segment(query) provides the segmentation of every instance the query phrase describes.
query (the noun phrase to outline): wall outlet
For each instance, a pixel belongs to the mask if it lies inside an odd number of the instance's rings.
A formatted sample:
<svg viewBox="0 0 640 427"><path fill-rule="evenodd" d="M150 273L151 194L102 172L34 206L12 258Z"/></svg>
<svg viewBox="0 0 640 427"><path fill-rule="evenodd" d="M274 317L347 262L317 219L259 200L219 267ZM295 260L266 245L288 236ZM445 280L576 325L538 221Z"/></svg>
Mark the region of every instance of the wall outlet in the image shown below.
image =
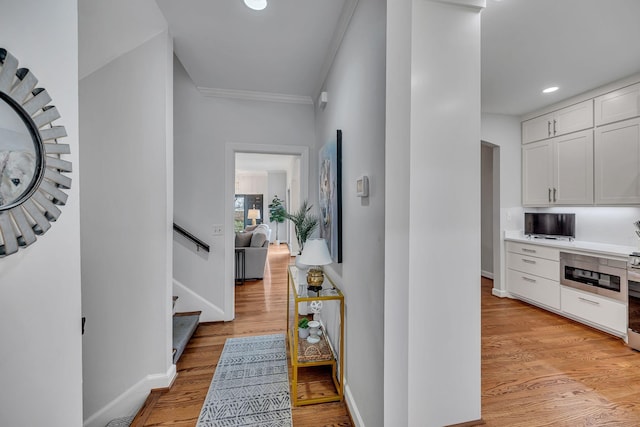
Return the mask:
<svg viewBox="0 0 640 427"><path fill-rule="evenodd" d="M224 233L223 225L219 224L215 224L217 225L213 225L213 235L216 236L223 235Z"/></svg>

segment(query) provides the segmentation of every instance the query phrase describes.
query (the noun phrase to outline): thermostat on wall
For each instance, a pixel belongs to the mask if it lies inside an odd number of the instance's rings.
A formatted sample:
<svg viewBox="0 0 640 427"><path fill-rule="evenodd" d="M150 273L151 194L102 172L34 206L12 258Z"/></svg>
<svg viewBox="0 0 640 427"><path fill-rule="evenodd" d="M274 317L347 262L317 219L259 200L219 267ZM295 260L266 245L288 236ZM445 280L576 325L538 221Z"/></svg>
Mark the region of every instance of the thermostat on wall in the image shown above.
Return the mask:
<svg viewBox="0 0 640 427"><path fill-rule="evenodd" d="M366 176L360 176L356 181L356 193L358 197L368 197L369 195L369 184L368 177Z"/></svg>

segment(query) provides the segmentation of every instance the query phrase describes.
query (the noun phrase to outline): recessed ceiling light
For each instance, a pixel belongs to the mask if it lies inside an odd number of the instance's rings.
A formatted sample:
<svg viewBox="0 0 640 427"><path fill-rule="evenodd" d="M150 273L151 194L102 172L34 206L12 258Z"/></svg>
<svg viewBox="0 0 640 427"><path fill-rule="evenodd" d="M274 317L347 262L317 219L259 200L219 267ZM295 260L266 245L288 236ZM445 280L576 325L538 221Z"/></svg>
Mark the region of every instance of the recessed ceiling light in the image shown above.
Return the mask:
<svg viewBox="0 0 640 427"><path fill-rule="evenodd" d="M555 86L554 87L550 87L543 90L542 92L545 93L551 93L557 91L559 88Z"/></svg>
<svg viewBox="0 0 640 427"><path fill-rule="evenodd" d="M267 6L267 0L244 0L245 5L250 8L254 10L262 10L266 8Z"/></svg>

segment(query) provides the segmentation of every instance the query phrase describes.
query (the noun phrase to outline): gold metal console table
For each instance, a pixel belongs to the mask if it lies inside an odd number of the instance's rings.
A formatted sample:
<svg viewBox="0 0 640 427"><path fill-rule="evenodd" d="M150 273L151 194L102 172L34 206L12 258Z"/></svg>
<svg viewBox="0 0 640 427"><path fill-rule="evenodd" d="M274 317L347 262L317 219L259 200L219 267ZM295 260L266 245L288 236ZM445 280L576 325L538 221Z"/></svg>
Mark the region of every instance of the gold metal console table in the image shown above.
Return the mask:
<svg viewBox="0 0 640 427"><path fill-rule="evenodd" d="M343 401L344 331L344 297L342 293L326 275L323 287L318 296L307 296L307 287L306 280L299 280L297 267L291 264L288 268L288 299L287 322L287 335L292 368L292 401L294 406L339 401ZM304 398L298 395L298 389L300 378L299 374L303 368L327 366L331 368L331 381L335 389L335 394L327 394L324 387L321 391L315 390L306 383L304 387ZM320 343L312 344L298 337L298 322L303 316L311 319L311 315L306 314L306 306L315 301L314 306L322 304L322 310L320 314L321 332Z"/></svg>

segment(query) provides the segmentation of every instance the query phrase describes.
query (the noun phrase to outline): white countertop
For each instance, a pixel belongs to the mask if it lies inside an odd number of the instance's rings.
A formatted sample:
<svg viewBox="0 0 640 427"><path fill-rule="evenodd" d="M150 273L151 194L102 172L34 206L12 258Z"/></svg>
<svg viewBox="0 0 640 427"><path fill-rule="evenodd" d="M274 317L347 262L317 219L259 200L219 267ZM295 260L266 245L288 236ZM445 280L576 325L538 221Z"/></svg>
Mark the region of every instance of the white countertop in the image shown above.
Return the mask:
<svg viewBox="0 0 640 427"><path fill-rule="evenodd" d="M510 241L540 245L578 252L587 252L601 255L627 258L626 257L634 251L639 251L639 248L630 246L615 245L595 242L580 241L576 240L571 241L562 239L553 239L535 238L526 236L520 231L505 231L505 240Z"/></svg>

